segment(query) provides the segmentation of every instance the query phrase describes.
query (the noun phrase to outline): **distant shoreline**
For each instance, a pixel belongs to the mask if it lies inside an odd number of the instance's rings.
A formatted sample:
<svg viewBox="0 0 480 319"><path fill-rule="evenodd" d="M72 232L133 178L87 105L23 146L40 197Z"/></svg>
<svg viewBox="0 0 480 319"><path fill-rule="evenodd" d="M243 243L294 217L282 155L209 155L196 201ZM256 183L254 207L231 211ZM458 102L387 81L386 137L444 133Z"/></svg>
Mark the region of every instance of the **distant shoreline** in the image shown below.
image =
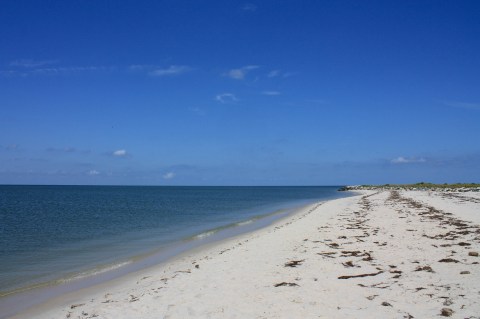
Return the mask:
<svg viewBox="0 0 480 319"><path fill-rule="evenodd" d="M447 184L449 183L439 184L420 182L421 183L409 184L394 184L372 185L358 185L344 186L339 189L339 191L371 190L427 190L461 192L470 192L468 191L476 192L480 192L480 184L476 183L461 183Z"/></svg>

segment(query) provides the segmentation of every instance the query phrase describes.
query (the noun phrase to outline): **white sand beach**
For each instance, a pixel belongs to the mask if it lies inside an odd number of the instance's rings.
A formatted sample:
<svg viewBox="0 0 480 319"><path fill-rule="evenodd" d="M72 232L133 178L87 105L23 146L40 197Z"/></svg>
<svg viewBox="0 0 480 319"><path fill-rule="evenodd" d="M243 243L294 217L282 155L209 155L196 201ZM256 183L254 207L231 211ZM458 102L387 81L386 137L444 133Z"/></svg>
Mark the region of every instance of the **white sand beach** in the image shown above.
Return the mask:
<svg viewBox="0 0 480 319"><path fill-rule="evenodd" d="M312 205L266 228L192 251L168 262L107 283L58 297L46 304L19 314L14 318L314 318L433 318L447 316L454 318L480 318L480 192L446 193L431 191L386 191L361 191L359 195Z"/></svg>

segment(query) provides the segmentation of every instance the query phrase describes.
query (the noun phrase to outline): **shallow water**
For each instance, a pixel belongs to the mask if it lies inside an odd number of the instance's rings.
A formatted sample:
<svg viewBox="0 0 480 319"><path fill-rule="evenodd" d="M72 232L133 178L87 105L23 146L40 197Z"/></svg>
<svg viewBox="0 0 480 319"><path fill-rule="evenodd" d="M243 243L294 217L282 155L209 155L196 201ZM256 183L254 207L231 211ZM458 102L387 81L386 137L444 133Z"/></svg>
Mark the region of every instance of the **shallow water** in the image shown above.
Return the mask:
<svg viewBox="0 0 480 319"><path fill-rule="evenodd" d="M262 226L261 220L270 221L285 214L294 207L316 201L345 196L337 191L338 187L124 187L102 186L0 186L0 296L6 296L40 286L64 284L104 273L119 274L156 263L183 250L208 241L211 235L230 236Z"/></svg>

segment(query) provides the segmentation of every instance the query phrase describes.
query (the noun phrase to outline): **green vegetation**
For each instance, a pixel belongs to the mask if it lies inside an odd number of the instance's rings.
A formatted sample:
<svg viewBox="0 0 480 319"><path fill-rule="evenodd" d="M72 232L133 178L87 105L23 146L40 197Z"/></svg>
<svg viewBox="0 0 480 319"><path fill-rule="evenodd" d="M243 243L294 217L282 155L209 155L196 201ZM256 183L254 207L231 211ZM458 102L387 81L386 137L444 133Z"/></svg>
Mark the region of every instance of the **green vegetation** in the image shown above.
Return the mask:
<svg viewBox="0 0 480 319"><path fill-rule="evenodd" d="M442 184L437 184L425 182L420 182L413 184L395 184L373 185L368 185L346 186L339 188L339 191L366 190L387 190L385 189L394 190L426 190L449 191L454 191L465 192L467 191L480 192L480 183L458 183L450 184L446 183Z"/></svg>

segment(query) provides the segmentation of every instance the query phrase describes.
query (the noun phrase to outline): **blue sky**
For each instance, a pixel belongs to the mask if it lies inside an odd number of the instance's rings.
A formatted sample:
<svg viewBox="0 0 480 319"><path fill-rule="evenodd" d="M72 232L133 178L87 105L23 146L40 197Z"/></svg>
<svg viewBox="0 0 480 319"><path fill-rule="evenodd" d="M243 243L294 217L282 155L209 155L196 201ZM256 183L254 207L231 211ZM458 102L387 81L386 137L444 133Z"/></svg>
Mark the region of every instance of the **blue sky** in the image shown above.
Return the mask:
<svg viewBox="0 0 480 319"><path fill-rule="evenodd" d="M292 1L40 1L4 0L0 5L0 184L103 184L126 185L332 185L365 183L450 182L480 182L480 1Z"/></svg>

